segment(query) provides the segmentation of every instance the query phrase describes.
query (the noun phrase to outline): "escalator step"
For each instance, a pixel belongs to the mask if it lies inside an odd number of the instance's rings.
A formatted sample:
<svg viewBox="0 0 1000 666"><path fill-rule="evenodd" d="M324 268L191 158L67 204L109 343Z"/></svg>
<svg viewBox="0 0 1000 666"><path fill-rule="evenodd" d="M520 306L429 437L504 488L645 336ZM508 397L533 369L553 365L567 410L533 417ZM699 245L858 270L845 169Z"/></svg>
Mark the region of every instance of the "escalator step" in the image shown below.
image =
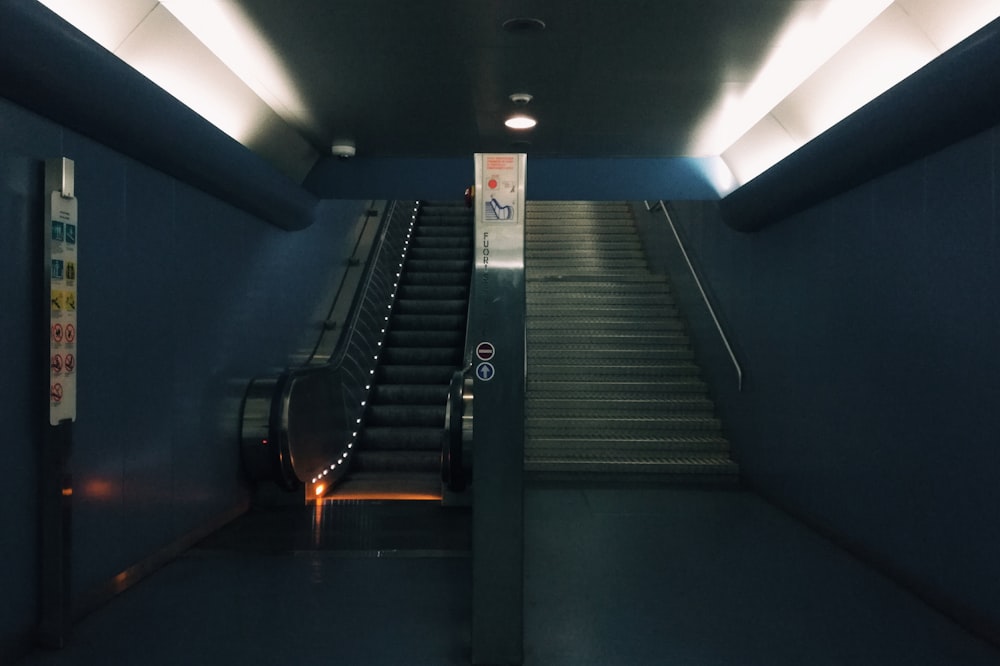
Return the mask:
<svg viewBox="0 0 1000 666"><path fill-rule="evenodd" d="M411 451L416 450L441 452L444 430L443 425L435 426L390 427L380 426L365 426L360 440L362 451L385 450L400 450Z"/></svg>
<svg viewBox="0 0 1000 666"><path fill-rule="evenodd" d="M408 347L426 347L461 348L464 343L464 330L438 331L424 331L390 330L387 334L386 345L393 348Z"/></svg>
<svg viewBox="0 0 1000 666"><path fill-rule="evenodd" d="M417 260L460 260L467 261L471 259L472 253L471 242L465 246L453 248L447 248L415 246L410 248L407 258Z"/></svg>
<svg viewBox="0 0 1000 666"><path fill-rule="evenodd" d="M456 284L450 285L435 285L401 284L397 296L400 299L432 299L436 298L453 299L459 299L467 302L468 294L468 283L460 285Z"/></svg>
<svg viewBox="0 0 1000 666"><path fill-rule="evenodd" d="M419 384L423 385L434 384L440 384L445 385L449 384L452 375L456 368L450 365L425 366L415 365L380 365L376 371L376 380L378 385L393 384Z"/></svg>
<svg viewBox="0 0 1000 666"><path fill-rule="evenodd" d="M443 405L407 404L401 405L371 404L368 409L365 421L366 426L403 426L442 427L444 422L445 409Z"/></svg>
<svg viewBox="0 0 1000 666"><path fill-rule="evenodd" d="M430 348L422 347L390 347L383 350L381 357L383 363L398 365L449 365L458 366L462 361L463 352L462 348L434 347Z"/></svg>
<svg viewBox="0 0 1000 666"><path fill-rule="evenodd" d="M404 271L402 279L402 284L407 286L411 285L418 286L422 285L445 286L455 286L467 288L469 283L470 277L469 273L434 272Z"/></svg>
<svg viewBox="0 0 1000 666"><path fill-rule="evenodd" d="M452 259L407 259L405 266L406 272L443 272L450 273L467 274L469 267L468 261L460 259L456 260Z"/></svg>
<svg viewBox="0 0 1000 666"><path fill-rule="evenodd" d="M382 451L374 450L359 450L355 456L352 471L363 473L374 472L416 472L423 471L440 473L441 462L439 445L437 451L421 451L391 450Z"/></svg>
<svg viewBox="0 0 1000 666"><path fill-rule="evenodd" d="M471 234L467 235L445 235L423 236L415 236L411 238L410 248L434 248L441 249L445 248L466 249L470 248L471 244Z"/></svg>
<svg viewBox="0 0 1000 666"><path fill-rule="evenodd" d="M373 386L370 395L369 403L388 404L409 404L444 405L447 399L448 387L446 383L428 384L387 384L381 383Z"/></svg>
<svg viewBox="0 0 1000 666"><path fill-rule="evenodd" d="M431 299L418 299L407 298L398 300L393 311L400 314L456 314L464 316L468 308L468 304L466 300L441 298Z"/></svg>
<svg viewBox="0 0 1000 666"><path fill-rule="evenodd" d="M465 313L461 314L396 314L391 317L390 324L390 329L403 331L408 330L414 331L443 330L465 330Z"/></svg>

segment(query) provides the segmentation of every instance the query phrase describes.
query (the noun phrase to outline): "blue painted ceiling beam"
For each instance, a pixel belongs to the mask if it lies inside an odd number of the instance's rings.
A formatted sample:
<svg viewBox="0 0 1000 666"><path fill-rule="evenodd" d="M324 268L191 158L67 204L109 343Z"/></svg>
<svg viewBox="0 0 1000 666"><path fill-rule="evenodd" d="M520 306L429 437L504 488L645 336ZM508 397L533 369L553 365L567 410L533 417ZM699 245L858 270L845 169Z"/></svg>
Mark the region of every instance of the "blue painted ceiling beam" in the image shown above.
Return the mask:
<svg viewBox="0 0 1000 666"><path fill-rule="evenodd" d="M0 7L0 96L148 165L284 229L301 229L312 223L319 199L218 129L68 23L34 0L5 0Z"/></svg>
<svg viewBox="0 0 1000 666"><path fill-rule="evenodd" d="M720 204L723 217L730 226L741 231L755 231L963 139L1000 124L1000 23L999 19L991 23L754 179L725 197Z"/></svg>

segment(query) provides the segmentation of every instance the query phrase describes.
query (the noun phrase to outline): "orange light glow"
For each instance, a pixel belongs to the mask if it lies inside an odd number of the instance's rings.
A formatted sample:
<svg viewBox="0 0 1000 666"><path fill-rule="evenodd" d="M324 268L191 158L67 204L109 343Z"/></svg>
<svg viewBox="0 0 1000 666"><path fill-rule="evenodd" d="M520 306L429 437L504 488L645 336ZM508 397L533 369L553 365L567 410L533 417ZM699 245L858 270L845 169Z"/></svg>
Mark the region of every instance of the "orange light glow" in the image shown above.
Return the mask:
<svg viewBox="0 0 1000 666"><path fill-rule="evenodd" d="M67 497L69 497L73 495L73 490L70 486L70 488L63 488L62 491L62 496Z"/></svg>
<svg viewBox="0 0 1000 666"><path fill-rule="evenodd" d="M113 486L110 481L102 479L90 479L83 484L82 491L85 497L96 499L110 499L113 495Z"/></svg>
<svg viewBox="0 0 1000 666"><path fill-rule="evenodd" d="M339 501L356 501L360 500L365 501L383 500L408 501L441 501L443 496L439 493L403 492L369 491L337 492L335 495L324 498L324 501L334 502Z"/></svg>
<svg viewBox="0 0 1000 666"><path fill-rule="evenodd" d="M315 491L314 491L316 496L321 496L325 490L325 486L322 484L320 484L315 487Z"/></svg>

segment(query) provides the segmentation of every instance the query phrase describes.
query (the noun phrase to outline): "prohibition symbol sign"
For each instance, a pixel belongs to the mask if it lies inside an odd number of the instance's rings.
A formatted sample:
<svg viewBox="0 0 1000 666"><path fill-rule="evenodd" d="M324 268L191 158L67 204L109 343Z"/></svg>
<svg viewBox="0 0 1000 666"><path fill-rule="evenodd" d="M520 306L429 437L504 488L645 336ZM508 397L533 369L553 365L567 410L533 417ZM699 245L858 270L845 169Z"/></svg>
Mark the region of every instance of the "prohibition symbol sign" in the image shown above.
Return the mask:
<svg viewBox="0 0 1000 666"><path fill-rule="evenodd" d="M64 365L64 361L62 355L56 354L51 357L50 366L52 372L56 374L62 372Z"/></svg>
<svg viewBox="0 0 1000 666"><path fill-rule="evenodd" d="M51 386L51 398L52 402L56 403L60 403L63 397L63 387L61 383L56 383Z"/></svg>
<svg viewBox="0 0 1000 666"><path fill-rule="evenodd" d="M66 373L71 373L75 368L75 356L72 354L66 354L64 358L64 365Z"/></svg>
<svg viewBox="0 0 1000 666"><path fill-rule="evenodd" d="M482 361L489 361L495 356L495 348L493 344L489 342L482 342L477 345L476 352L477 358Z"/></svg>
<svg viewBox="0 0 1000 666"><path fill-rule="evenodd" d="M57 323L52 325L52 340L57 343L62 342L63 338L63 328L61 323Z"/></svg>
<svg viewBox="0 0 1000 666"><path fill-rule="evenodd" d="M76 336L76 332L74 324L67 324L65 330L65 339L67 343L74 343Z"/></svg>

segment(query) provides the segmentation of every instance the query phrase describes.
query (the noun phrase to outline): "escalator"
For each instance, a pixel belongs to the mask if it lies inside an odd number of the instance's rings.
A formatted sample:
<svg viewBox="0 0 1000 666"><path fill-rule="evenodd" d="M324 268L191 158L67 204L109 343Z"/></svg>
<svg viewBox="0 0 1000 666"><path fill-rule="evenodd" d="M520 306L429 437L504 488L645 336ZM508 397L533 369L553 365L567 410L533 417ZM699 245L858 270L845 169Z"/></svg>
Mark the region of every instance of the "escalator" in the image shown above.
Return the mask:
<svg viewBox="0 0 1000 666"><path fill-rule="evenodd" d="M326 497L333 499L440 499L442 495L442 453L445 436L446 405L451 378L463 365L469 283L472 266L472 212L461 203L428 202L420 205L401 272L395 304L387 315L386 333L368 399L351 472Z"/></svg>
<svg viewBox="0 0 1000 666"><path fill-rule="evenodd" d="M337 352L309 367L289 371L277 379L259 378L249 386L241 420L244 461L253 480L273 479L289 491L305 485L305 499L443 499L446 487L458 493L469 479L472 439L472 378L465 350L473 253L474 213L460 202L391 205L381 232L380 250L374 254ZM640 478L663 482L736 484L739 472L711 400L666 277L650 272L629 205L623 203L529 202L524 219L524 286L526 294L524 340L527 346L525 396L510 413L524 411L523 471L538 478ZM497 447L510 440L504 415L493 413L491 425L479 433L496 439ZM474 366L483 391L502 385L477 373L487 362ZM491 327L491 342L511 344ZM523 367L506 368L508 378Z"/></svg>
<svg viewBox="0 0 1000 666"><path fill-rule="evenodd" d="M667 278L650 272L630 208L626 203L530 202L527 209L525 245L528 371L526 398L525 471L538 476L608 478L625 475L663 482L735 484L738 471L692 351L684 323L676 309Z"/></svg>

